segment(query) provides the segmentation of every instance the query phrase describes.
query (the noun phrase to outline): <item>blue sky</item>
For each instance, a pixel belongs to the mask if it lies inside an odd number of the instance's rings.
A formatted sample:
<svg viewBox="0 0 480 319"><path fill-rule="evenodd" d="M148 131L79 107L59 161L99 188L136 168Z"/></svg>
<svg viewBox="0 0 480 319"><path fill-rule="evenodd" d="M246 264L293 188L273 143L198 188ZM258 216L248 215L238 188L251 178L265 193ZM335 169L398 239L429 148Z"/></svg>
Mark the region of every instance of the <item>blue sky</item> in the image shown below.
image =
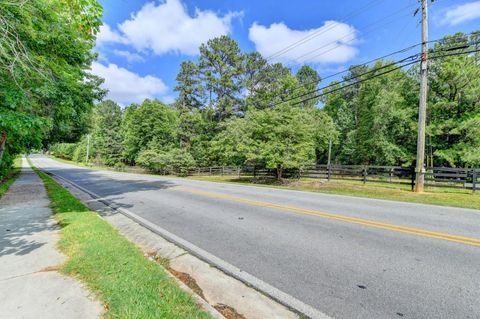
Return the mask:
<svg viewBox="0 0 480 319"><path fill-rule="evenodd" d="M171 0L153 1L131 0L99 0L104 7L103 25L98 36L96 49L100 54L99 60L92 65L93 72L105 78L104 87L110 90L108 97L124 105L134 102L139 102L146 98L158 98L167 103L172 102L176 95L174 91L175 79L181 61L198 59L198 46L212 37L227 34L239 42L242 51L258 51L273 62L282 62L295 70L304 63L316 69L324 77L343 69L352 64L358 64L420 42L420 17L412 15L419 5L417 0L324 0L320 1L310 0L283 1L263 0L248 1L232 0L217 1L213 0ZM480 1L464 0L437 0L429 6L430 22L430 39L436 39L455 32L469 32L480 29ZM279 51L298 41L302 43L287 51Z"/></svg>

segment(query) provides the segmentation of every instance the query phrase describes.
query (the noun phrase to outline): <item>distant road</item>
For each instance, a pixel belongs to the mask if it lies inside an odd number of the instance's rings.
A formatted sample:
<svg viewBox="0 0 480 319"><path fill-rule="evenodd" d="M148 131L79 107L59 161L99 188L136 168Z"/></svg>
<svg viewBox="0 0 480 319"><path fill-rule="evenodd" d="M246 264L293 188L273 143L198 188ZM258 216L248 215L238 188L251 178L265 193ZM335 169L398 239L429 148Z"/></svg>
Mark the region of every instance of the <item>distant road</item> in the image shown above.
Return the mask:
<svg viewBox="0 0 480 319"><path fill-rule="evenodd" d="M129 210L313 307L335 318L480 318L480 210L473 210L313 193L162 177L93 170L62 163L42 156L35 156L31 159L37 167L57 174Z"/></svg>

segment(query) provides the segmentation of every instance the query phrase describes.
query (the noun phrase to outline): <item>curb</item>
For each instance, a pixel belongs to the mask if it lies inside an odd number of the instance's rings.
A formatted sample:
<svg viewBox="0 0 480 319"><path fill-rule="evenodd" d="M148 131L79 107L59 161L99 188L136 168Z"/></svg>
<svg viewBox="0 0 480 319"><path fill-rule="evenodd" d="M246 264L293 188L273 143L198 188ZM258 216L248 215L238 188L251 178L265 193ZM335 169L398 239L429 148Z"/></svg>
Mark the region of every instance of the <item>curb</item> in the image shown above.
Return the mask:
<svg viewBox="0 0 480 319"><path fill-rule="evenodd" d="M330 319L332 318L295 298L283 292L267 283L215 256L187 241L175 235L155 224L147 220L124 208L120 207L96 194L69 180L49 171L38 168L46 173L73 186L79 190L89 195L110 208L118 212L158 235L187 251L194 256L216 268L228 275L251 287L300 315L301 316L312 319Z"/></svg>

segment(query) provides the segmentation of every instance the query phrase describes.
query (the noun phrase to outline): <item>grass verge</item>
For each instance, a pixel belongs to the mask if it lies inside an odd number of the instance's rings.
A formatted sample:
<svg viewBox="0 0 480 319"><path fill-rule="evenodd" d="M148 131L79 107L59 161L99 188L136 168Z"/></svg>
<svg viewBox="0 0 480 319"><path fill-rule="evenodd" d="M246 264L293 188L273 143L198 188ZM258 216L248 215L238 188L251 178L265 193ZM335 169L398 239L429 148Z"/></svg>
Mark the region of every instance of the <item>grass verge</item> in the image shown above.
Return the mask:
<svg viewBox="0 0 480 319"><path fill-rule="evenodd" d="M61 227L61 235L59 243L60 250L68 257L68 261L62 266L61 271L69 275L77 277L81 280L97 294L104 304L106 318L212 318L209 314L200 309L191 296L180 288L159 264L145 258L140 249L117 232L114 228L85 206L74 196L46 174L34 168L44 183L51 201L51 205L56 219Z"/></svg>
<svg viewBox="0 0 480 319"><path fill-rule="evenodd" d="M15 159L14 165L10 172L1 180L0 181L0 198L5 194L16 179L18 177L21 170L22 163L22 159L19 157Z"/></svg>
<svg viewBox="0 0 480 319"><path fill-rule="evenodd" d="M351 196L371 198L391 200L407 202L466 208L480 209L480 190L475 194L468 190L428 187L426 192L419 194L412 192L409 185L402 185L387 183L368 183L364 185L362 182L350 181L335 181L325 182L317 180L305 179L291 181L287 181L280 183L274 180L255 180L251 178L224 176L193 176L188 179L216 182L223 182L253 185L265 187L325 193Z"/></svg>
<svg viewBox="0 0 480 319"><path fill-rule="evenodd" d="M480 209L480 190L473 194L471 190L451 188L433 187L426 187L426 191L422 194L418 194L411 191L411 186L407 185L391 183L372 182L364 184L360 181L336 180L328 182L316 179L285 180L282 184L273 179L268 179L264 180L247 177L217 176L191 176L186 178L189 179L214 182L233 183L265 187L334 194L341 195L389 200L454 207ZM84 166L86 166L78 163L49 156L53 159L70 164ZM89 168L101 170L105 168L95 167ZM177 177L168 176L168 178L181 178Z"/></svg>

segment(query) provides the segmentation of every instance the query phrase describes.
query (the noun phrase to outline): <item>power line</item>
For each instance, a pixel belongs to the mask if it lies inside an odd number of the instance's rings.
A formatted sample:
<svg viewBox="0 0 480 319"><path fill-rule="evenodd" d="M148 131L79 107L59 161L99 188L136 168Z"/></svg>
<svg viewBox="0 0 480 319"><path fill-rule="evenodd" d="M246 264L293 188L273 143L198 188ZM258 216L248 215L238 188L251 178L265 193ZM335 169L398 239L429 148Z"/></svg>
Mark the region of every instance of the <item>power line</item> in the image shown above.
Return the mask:
<svg viewBox="0 0 480 319"><path fill-rule="evenodd" d="M320 35L337 27L340 24L335 24L331 26L326 28L321 28L308 35L301 39L274 53L267 57L266 60L270 60L274 58L282 55L296 47L307 42ZM366 5L362 7L358 10L354 11L347 15L339 21L344 21L353 17L363 12L366 8L370 7L377 2L381 2L385 0L372 0Z"/></svg>
<svg viewBox="0 0 480 319"><path fill-rule="evenodd" d="M326 92L321 93L294 103L294 105L300 104L307 101L318 98L342 89L358 84L389 73L407 66L420 62L419 60L415 60L417 61L412 61L402 65L386 71L375 75L368 78L359 80L357 81ZM442 55L432 56L428 58L432 60L445 57L460 55L473 53L480 52L480 49L476 49L474 50L466 51L462 52L450 53ZM308 93L314 93L319 90L343 83L343 82L338 82L323 88L310 92ZM351 78L356 80L359 77ZM284 101L280 103L287 102ZM297 98L299 97L294 97Z"/></svg>
<svg viewBox="0 0 480 319"><path fill-rule="evenodd" d="M353 67L362 67L377 61L382 60L388 57L402 53L407 52L423 44L422 43L418 43L396 51L377 58L371 60L358 65L354 65ZM322 78L322 80L328 79L350 71L351 68L347 68L343 70L335 73L334 73ZM442 48L439 51L451 50L463 48L467 45L470 46L479 43L474 42L464 45L458 47ZM310 84L318 82L316 81L309 81L293 88L292 92L294 92L301 88L303 88ZM429 41L426 43L433 43L440 42L446 40L443 38L438 39ZM478 33L476 32L472 32L464 35L464 36L468 36ZM459 38L459 41L463 40L465 38Z"/></svg>
<svg viewBox="0 0 480 319"><path fill-rule="evenodd" d="M340 38L333 41L297 57L296 60L298 60L333 44L337 44L336 46L311 57L310 59L316 58L325 54L329 52L342 45L353 42L356 38L347 41L342 43L337 43L342 39L355 35L357 32L356 30L349 33ZM372 27L378 24L383 21L395 16L399 13L403 12L404 10L409 9L416 5L409 5L402 8L376 21L365 26L366 29L368 30L367 33L371 32L378 27L372 28ZM387 22L391 24L394 20ZM387 24L381 24L381 27ZM365 29L362 31L365 32Z"/></svg>

